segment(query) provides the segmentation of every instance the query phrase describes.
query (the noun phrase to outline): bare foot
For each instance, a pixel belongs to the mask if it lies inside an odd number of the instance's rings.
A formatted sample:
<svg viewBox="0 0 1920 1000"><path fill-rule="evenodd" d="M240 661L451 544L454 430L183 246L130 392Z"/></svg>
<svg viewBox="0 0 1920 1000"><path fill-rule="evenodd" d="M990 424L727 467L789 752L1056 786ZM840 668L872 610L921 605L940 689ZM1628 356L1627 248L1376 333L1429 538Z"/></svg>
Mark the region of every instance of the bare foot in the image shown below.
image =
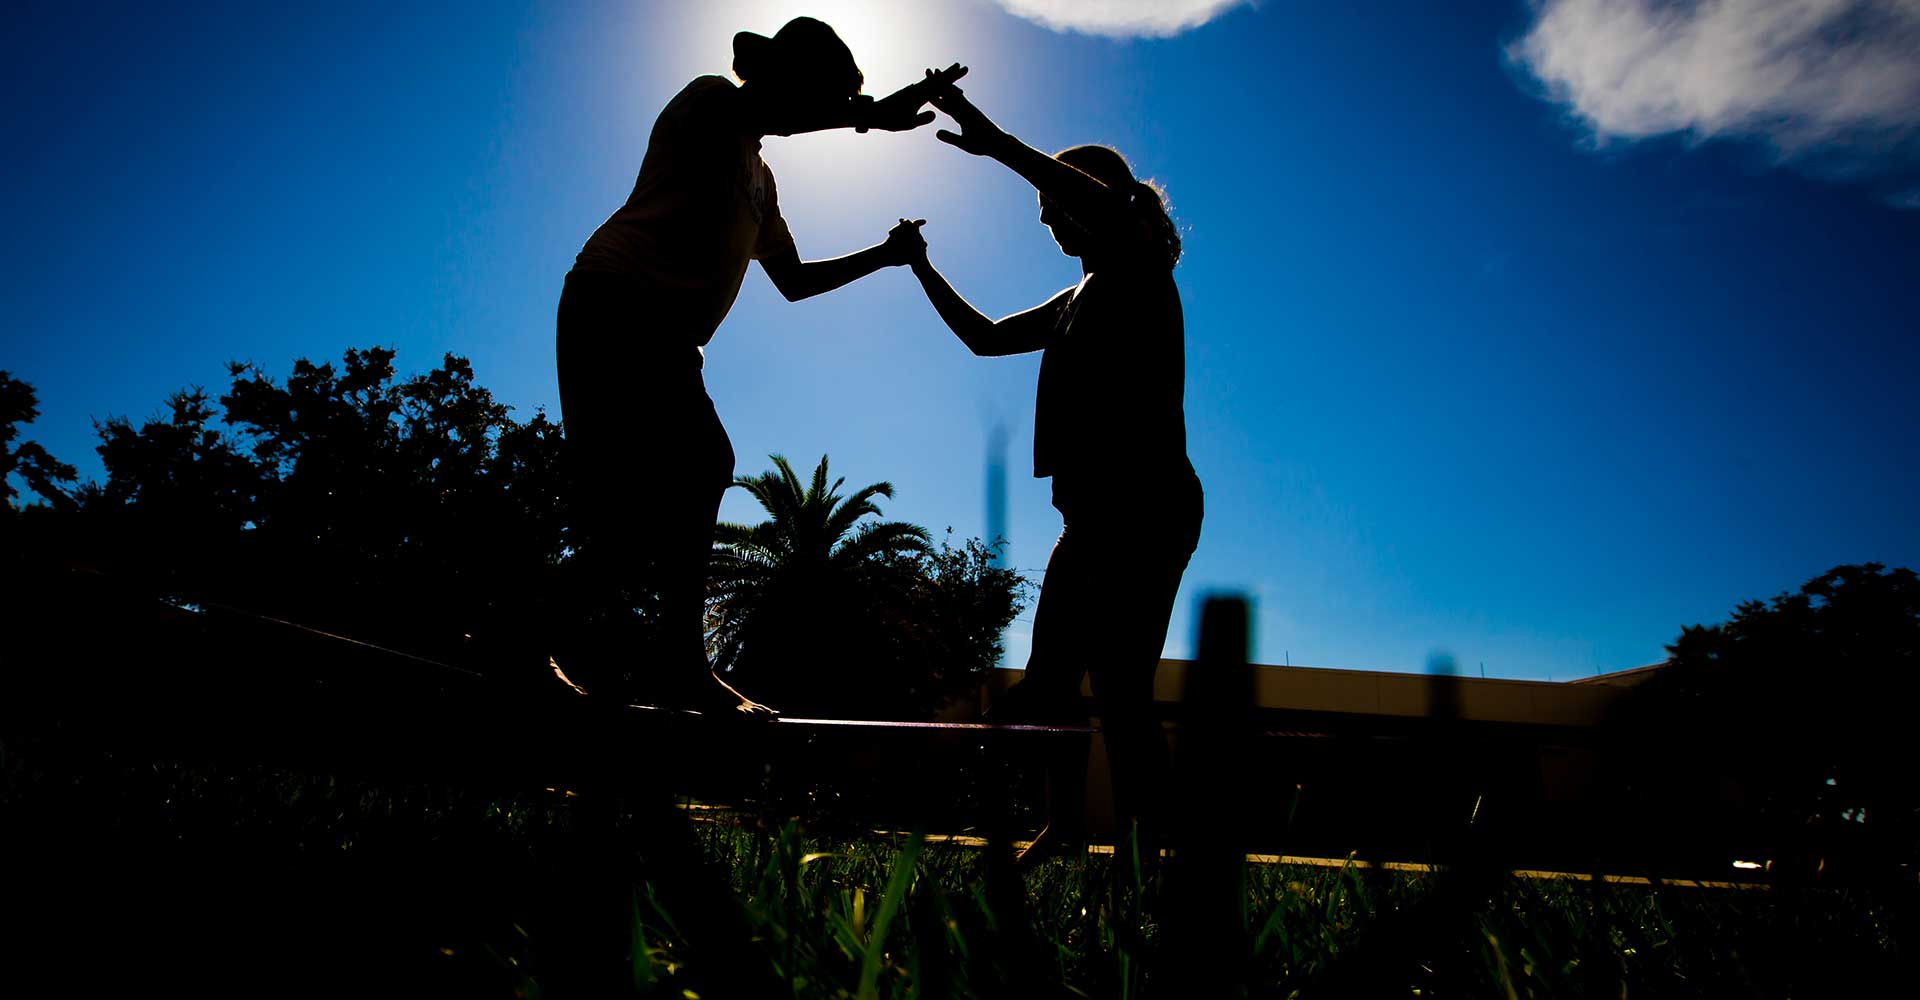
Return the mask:
<svg viewBox="0 0 1920 1000"><path fill-rule="evenodd" d="M1048 859L1083 852L1086 846L1084 833L1055 832L1050 824L1036 834L1032 842L1015 857L1014 866L1017 871L1027 871Z"/></svg>
<svg viewBox="0 0 1920 1000"><path fill-rule="evenodd" d="M687 679L664 685L653 694L663 706L694 711L715 718L749 718L767 721L778 717L777 710L747 697L721 679L717 673L708 669L695 678L690 670Z"/></svg>
<svg viewBox="0 0 1920 1000"><path fill-rule="evenodd" d="M722 718L740 717L770 720L778 717L777 710L748 698L709 670L705 672L705 679L674 685L658 692L662 706L690 710ZM575 695L590 696L589 692L567 675L555 659L550 656L548 665L555 677Z"/></svg>
<svg viewBox="0 0 1920 1000"><path fill-rule="evenodd" d="M708 676L727 694L738 701L730 707L733 711L745 716L770 720L778 716L778 712L772 708L747 697L720 678L718 674L710 671Z"/></svg>
<svg viewBox="0 0 1920 1000"><path fill-rule="evenodd" d="M549 666L553 673L565 686L577 695L586 696L588 692L571 679L567 675L554 658L549 656Z"/></svg>

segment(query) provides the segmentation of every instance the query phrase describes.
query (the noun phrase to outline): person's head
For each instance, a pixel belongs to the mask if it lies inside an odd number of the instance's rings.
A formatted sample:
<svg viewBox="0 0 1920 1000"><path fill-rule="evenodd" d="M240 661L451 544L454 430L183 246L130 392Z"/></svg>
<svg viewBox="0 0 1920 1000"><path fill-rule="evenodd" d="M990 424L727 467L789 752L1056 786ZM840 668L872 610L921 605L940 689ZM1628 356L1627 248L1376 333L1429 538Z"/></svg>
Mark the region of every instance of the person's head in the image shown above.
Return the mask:
<svg viewBox="0 0 1920 1000"><path fill-rule="evenodd" d="M1181 238L1167 211L1164 195L1156 185L1137 179L1123 156L1111 147L1093 144L1070 147L1055 154L1055 158L1088 174L1129 198L1129 204L1144 230L1150 234L1156 249L1164 248L1166 265L1172 267L1181 255ZM1090 253L1098 255L1103 249L1092 244L1092 238L1042 194L1040 198L1040 221L1049 227L1063 252L1070 256L1084 257Z"/></svg>
<svg viewBox="0 0 1920 1000"><path fill-rule="evenodd" d="M810 17L794 17L771 38L746 31L735 34L733 72L738 79L776 103L798 110L849 100L860 92L865 80L849 49L828 24Z"/></svg>

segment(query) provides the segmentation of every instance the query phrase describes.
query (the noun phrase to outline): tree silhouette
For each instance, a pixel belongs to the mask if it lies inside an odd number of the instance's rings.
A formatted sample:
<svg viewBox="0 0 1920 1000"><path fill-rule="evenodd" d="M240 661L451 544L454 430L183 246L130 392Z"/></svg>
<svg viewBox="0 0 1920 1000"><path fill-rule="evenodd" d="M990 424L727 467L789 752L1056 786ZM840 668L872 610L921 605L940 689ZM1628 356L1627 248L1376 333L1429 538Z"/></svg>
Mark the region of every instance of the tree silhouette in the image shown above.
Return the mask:
<svg viewBox="0 0 1920 1000"><path fill-rule="evenodd" d="M0 498L5 498L9 512L17 506L17 491L9 480L17 474L34 493L56 507L66 507L72 500L59 484L73 481L77 477L74 467L55 460L38 442L26 441L14 446L19 424L32 423L38 416L36 392L30 384L13 378L7 370L0 370Z"/></svg>
<svg viewBox="0 0 1920 1000"><path fill-rule="evenodd" d="M909 574L905 558L926 551L929 537L924 528L902 522L858 522L882 514L874 498L893 498L891 483L872 483L843 498L839 492L845 477L828 482L828 459L824 456L804 486L785 457L773 455L774 469L756 476L737 478L734 485L748 491L769 515L769 520L753 526L724 522L718 525L710 575L712 589L709 634L717 668L754 677L757 688L789 703L801 696L792 674L813 674L812 669L794 669L822 655L891 591L903 592Z"/></svg>
<svg viewBox="0 0 1920 1000"><path fill-rule="evenodd" d="M1848 866L1879 868L1914 860L1920 840L1920 786L1907 765L1909 716L1920 678L1920 581L1912 571L1869 564L1837 566L1790 593L1739 604L1726 624L1684 627L1663 668L1633 693L1619 726L1634 741L1634 770L1649 805L1684 826L1721 839L1723 851L1741 842L1779 863L1839 875Z"/></svg>
<svg viewBox="0 0 1920 1000"><path fill-rule="evenodd" d="M216 401L197 386L172 395L163 414L136 426L123 417L97 425L108 481L79 491L86 538L101 562L178 595L230 603L436 656L457 657L478 645L522 645L534 629L553 627L568 595L560 569L566 555L560 427L540 413L522 424L476 382L468 360L449 354L430 372L397 381L390 349L346 350L339 367L300 359L281 383L253 364L230 364L231 388Z"/></svg>
<svg viewBox="0 0 1920 1000"><path fill-rule="evenodd" d="M725 523L717 526L709 614L709 637L717 668L737 672L784 710L859 716L924 717L960 690L972 687L999 656L999 633L1019 610L1023 584L1015 573L990 565L987 549L974 541L957 550L949 543L935 550L925 528L902 522L862 520L882 515L874 499L894 496L890 483L874 483L842 497L843 478L830 481L825 456L804 485L785 458L775 455L773 470L735 481L766 509L769 519L753 526Z"/></svg>
<svg viewBox="0 0 1920 1000"><path fill-rule="evenodd" d="M54 485L73 474L30 444L13 449L14 427L35 415L32 388L0 374L8 469L66 506L35 505L47 523L33 531L36 560L92 563L153 594L262 613L481 669L544 673L547 653L591 664L645 662L648 594L601 595L579 563L583 543L570 527L562 427L541 413L520 422L477 381L468 360L449 354L430 372L399 378L390 348L346 350L337 364L297 359L283 380L250 363L231 363L227 391L217 397L196 385L169 396L161 412L137 423L121 416L95 423L106 479L66 493ZM721 667L768 680L788 709L811 707L855 714L923 717L955 694L972 689L1000 655L1000 634L1022 605L1024 581L990 562L980 542L932 546L925 528L878 519L892 486L878 482L843 496L824 459L805 483L778 457L773 471L738 481L770 514L763 525L719 527L709 630ZM605 629L609 616L633 626Z"/></svg>

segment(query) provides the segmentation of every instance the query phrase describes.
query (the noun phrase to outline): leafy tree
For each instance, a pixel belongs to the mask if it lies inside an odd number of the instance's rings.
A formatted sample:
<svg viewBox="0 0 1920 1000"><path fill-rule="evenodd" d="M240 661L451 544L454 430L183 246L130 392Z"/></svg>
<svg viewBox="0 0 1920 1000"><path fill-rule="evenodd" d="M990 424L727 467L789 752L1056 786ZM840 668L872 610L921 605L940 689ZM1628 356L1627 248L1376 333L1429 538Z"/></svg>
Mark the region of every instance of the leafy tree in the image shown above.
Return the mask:
<svg viewBox="0 0 1920 1000"><path fill-rule="evenodd" d="M1666 665L1633 694L1622 727L1638 743L1640 785L1679 825L1710 829L1729 844L1743 841L1783 863L1795 858L1810 869L1850 862L1877 865L1914 860L1920 790L1908 764L1907 723L1920 675L1920 581L1911 570L1871 564L1837 566L1790 593L1739 604L1726 624L1686 627L1670 647Z"/></svg>
<svg viewBox="0 0 1920 1000"><path fill-rule="evenodd" d="M990 564L989 552L977 542L934 549L924 528L901 522L861 520L882 514L873 500L893 497L890 483L874 483L842 498L843 478L829 483L825 456L804 485L785 458L773 455L774 470L735 481L765 508L770 518L756 525L720 524L712 567L709 633L717 667L739 673L748 689L786 710L857 716L925 717L953 695L972 688L999 657L999 633L1019 611L1022 582L1016 574Z"/></svg>
<svg viewBox="0 0 1920 1000"><path fill-rule="evenodd" d="M1003 633L1024 607L1030 588L1023 576L995 562L995 549L974 538L955 546L949 536L939 548L920 555L905 614L896 621L902 638L890 662L897 664L906 688L904 702L925 715L955 698L973 693L1004 655Z"/></svg>
<svg viewBox="0 0 1920 1000"><path fill-rule="evenodd" d="M182 599L236 606L426 655L488 667L543 668L547 652L591 664L645 660L648 594L599 594L579 561L593 552L569 527L563 428L542 413L520 422L477 381L468 360L449 354L430 372L400 378L390 348L346 350L337 364L298 359L282 380L254 364L232 363L224 394L192 386L169 397L162 412L137 423L120 416L96 424L106 481L79 489L40 548L63 560L88 562ZM774 471L738 481L769 511L764 525L721 527L709 624L721 666L741 673L783 708L920 718L974 685L999 656L999 634L1020 608L1024 581L991 563L979 542L933 547L924 528L878 519L892 486L878 482L845 496L823 459L808 483L777 457ZM8 429L34 412L31 389L10 380L0 383ZM70 472L24 447L6 452L15 469L43 470L49 483Z"/></svg>
<svg viewBox="0 0 1920 1000"><path fill-rule="evenodd" d="M882 513L873 499L893 497L891 483L874 483L842 498L843 477L828 484L828 461L824 456L805 485L783 456L774 455L774 470L734 481L758 501L770 519L752 526L729 523L718 524L711 573L710 641L717 668L752 678L753 688L790 705L801 694L799 677L811 675L850 628L857 628L885 592L903 590L908 581L907 558L927 549L926 529L902 522L859 522Z"/></svg>
<svg viewBox="0 0 1920 1000"><path fill-rule="evenodd" d="M566 553L560 428L542 413L521 424L476 381L468 360L449 354L430 372L398 381L389 348L345 351L340 367L299 359L283 383L251 364L230 364L231 387L216 402L198 387L172 396L166 413L135 427L122 417L98 426L107 483L82 492L83 508L100 548L125 572L153 577L175 592L264 611L438 656L460 656L470 636L510 647L563 611L565 590L556 578Z"/></svg>
<svg viewBox="0 0 1920 1000"><path fill-rule="evenodd" d="M13 378L8 371L0 370L0 498L6 499L9 511L16 507L17 492L10 479L18 475L35 494L57 507L67 506L72 500L59 484L73 481L77 477L74 467L55 460L39 443L28 441L13 445L19 431L16 425L32 423L38 416L36 392L30 384Z"/></svg>
<svg viewBox="0 0 1920 1000"><path fill-rule="evenodd" d="M262 467L243 453L232 438L210 425L217 413L203 388L195 387L169 395L164 413L135 426L122 416L95 423L101 443L96 449L108 474L105 485L90 484L79 494L107 562L157 583L164 590L180 593L200 591L207 580L234 570L245 532L260 515L258 506L268 481Z"/></svg>

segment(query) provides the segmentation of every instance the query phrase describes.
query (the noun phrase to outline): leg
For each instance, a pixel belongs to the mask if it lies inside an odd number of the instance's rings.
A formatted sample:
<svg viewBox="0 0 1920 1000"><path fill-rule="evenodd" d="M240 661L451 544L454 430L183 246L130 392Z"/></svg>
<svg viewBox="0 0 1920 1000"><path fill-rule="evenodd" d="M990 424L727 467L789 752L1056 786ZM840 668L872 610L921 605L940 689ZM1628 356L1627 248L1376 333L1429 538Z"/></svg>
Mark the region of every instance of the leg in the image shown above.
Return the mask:
<svg viewBox="0 0 1920 1000"><path fill-rule="evenodd" d="M1198 537L1198 510L1157 529L1135 523L1100 524L1089 535L1089 561L1102 588L1095 598L1107 611L1108 627L1086 634L1089 671L1108 752L1117 824L1123 835L1132 830L1138 838L1143 859L1157 856L1157 833L1163 818L1171 767L1166 737L1154 699L1154 682L1179 585Z"/></svg>
<svg viewBox="0 0 1920 1000"><path fill-rule="evenodd" d="M636 679L638 687L658 702L713 712L770 716L773 710L744 696L713 673L707 657L707 567L720 501L733 481L733 445L697 375L689 385L656 397L667 413L650 415L656 429L644 458L658 478L627 495L632 507L626 514L627 554L647 569L657 596L653 634L656 662L644 665Z"/></svg>
<svg viewBox="0 0 1920 1000"><path fill-rule="evenodd" d="M705 587L713 530L721 500L731 480L734 456L729 439L695 372L691 380L655 397L646 421L646 439L631 460L648 465L651 479L624 498L634 553L648 567L657 601L649 610L654 620L653 639L662 662L653 669L670 669L678 679L695 678L709 669L704 636Z"/></svg>
<svg viewBox="0 0 1920 1000"><path fill-rule="evenodd" d="M557 351L578 548L603 606L598 629L567 671L587 689L626 699L639 691L655 702L710 710L766 712L712 675L704 647L704 601L707 563L719 502L732 477L734 453L700 378L697 351L646 348L654 331L635 330L636 303L592 280L570 275L559 307ZM645 607L644 620L635 618L634 608Z"/></svg>
<svg viewBox="0 0 1920 1000"><path fill-rule="evenodd" d="M1074 644L1096 623L1089 618L1100 611L1085 600L1090 581L1085 577L1079 536L1070 528L1063 531L1050 556L1042 590L1036 606L1031 650L1024 679L1009 693L1014 704L1011 721L1061 725L1085 725L1088 720L1080 700L1080 684L1085 671L1084 652ZM1015 861L1023 869L1085 843L1085 784L1089 741L1082 737L1049 737L1040 752L1046 781L1045 826Z"/></svg>

